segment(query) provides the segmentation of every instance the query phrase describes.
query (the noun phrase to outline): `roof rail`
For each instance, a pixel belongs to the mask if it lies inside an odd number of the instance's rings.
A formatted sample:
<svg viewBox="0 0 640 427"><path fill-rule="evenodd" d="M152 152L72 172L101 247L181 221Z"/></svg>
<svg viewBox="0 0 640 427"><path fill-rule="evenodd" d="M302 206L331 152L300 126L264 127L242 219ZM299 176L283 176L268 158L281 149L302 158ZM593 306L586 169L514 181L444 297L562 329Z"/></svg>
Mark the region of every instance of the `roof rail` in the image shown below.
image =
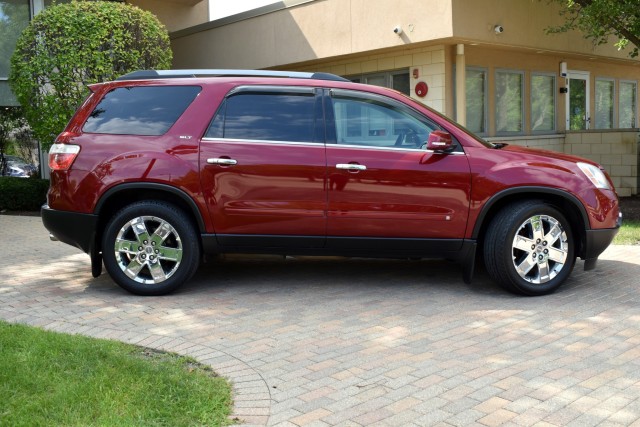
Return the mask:
<svg viewBox="0 0 640 427"><path fill-rule="evenodd" d="M186 69L184 70L140 70L120 76L116 80L166 79L171 78L206 77L269 77L288 78L311 79L339 81L349 82L345 78L329 73L318 73L287 71L257 70L221 69Z"/></svg>

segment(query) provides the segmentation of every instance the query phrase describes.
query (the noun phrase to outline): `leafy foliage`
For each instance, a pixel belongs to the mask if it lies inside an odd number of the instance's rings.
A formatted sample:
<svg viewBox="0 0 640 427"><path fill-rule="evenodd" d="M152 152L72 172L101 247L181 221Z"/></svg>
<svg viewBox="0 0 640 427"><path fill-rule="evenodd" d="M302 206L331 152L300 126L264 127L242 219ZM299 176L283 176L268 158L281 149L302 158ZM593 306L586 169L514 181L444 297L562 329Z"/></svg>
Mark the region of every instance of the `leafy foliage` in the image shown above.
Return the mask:
<svg viewBox="0 0 640 427"><path fill-rule="evenodd" d="M608 42L610 35L617 38L615 45L620 50L630 47L629 57L634 57L638 56L640 45L640 6L637 0L548 0L561 6L561 14L566 20L563 25L547 29L548 33L557 33L575 29L580 30L596 44L603 44ZM630 42L634 46L629 46Z"/></svg>
<svg viewBox="0 0 640 427"><path fill-rule="evenodd" d="M46 9L34 18L19 38L11 62L10 84L23 108L34 135L47 148L64 128L78 106L89 93L86 85L114 79L123 74L140 69L170 68L172 57L167 29L152 14L136 7L121 3L96 1L74 1L66 4L58 4Z"/></svg>
<svg viewBox="0 0 640 427"><path fill-rule="evenodd" d="M44 179L32 178L4 177L0 177L0 210L19 211L39 211L41 206L46 202L46 195L49 188L49 181Z"/></svg>

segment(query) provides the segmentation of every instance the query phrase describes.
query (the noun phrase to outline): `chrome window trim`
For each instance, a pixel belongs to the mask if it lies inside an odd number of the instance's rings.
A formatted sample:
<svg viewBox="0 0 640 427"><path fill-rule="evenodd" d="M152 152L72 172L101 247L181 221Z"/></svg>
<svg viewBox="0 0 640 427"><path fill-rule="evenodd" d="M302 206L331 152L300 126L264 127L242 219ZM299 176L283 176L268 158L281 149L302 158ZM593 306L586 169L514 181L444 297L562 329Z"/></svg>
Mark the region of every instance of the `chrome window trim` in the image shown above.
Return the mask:
<svg viewBox="0 0 640 427"><path fill-rule="evenodd" d="M203 137L201 140L203 142L214 142L237 143L266 144L287 145L297 145L310 146L323 147L326 145L321 142L307 142L285 141L260 140L250 139L242 139L220 138Z"/></svg>
<svg viewBox="0 0 640 427"><path fill-rule="evenodd" d="M239 139L217 138L208 138L206 137L201 139L202 142L214 142L237 143L265 144L299 146L305 146L345 148L369 149L383 151L419 152L426 153L437 153L436 151L424 149L414 148L386 147L381 147L366 145L333 144L315 143L306 142L284 141L259 140ZM455 155L465 155L464 151L454 151L450 152L442 153L440 154Z"/></svg>

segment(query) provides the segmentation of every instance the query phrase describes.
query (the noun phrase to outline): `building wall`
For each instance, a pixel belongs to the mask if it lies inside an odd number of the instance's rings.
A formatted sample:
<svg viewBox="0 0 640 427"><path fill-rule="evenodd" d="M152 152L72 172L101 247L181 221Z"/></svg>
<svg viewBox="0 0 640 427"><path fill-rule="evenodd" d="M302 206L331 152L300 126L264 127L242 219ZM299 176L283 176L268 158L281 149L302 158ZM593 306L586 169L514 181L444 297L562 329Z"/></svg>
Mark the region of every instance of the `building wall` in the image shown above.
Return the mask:
<svg viewBox="0 0 640 427"><path fill-rule="evenodd" d="M177 31L186 28L201 24L209 21L209 0L179 0L175 1L165 0L126 0L126 3L134 5L151 12L156 15L159 19L167 28L169 32Z"/></svg>
<svg viewBox="0 0 640 427"><path fill-rule="evenodd" d="M334 0L325 0L306 3L231 23L227 19L172 34L175 66L181 68L267 68L350 55L368 53L376 54L383 49L420 47L420 43L434 44L435 40L452 37L451 0ZM426 19L416 11L418 4L420 10L428 11L435 19ZM401 24L404 32L399 36L392 30Z"/></svg>
<svg viewBox="0 0 640 427"><path fill-rule="evenodd" d="M536 0L452 0L453 26L453 36L462 42L469 41L483 45L519 47L525 48L533 53L540 50L544 53L570 53L577 56L592 57L596 56L629 60L627 52L617 50L613 42L595 47L581 32L575 31L557 34L547 34L547 28L561 25L565 18L559 14L559 6L552 2ZM497 23L504 27L504 32L496 35L494 28Z"/></svg>
<svg viewBox="0 0 640 427"><path fill-rule="evenodd" d="M638 193L638 146L640 135L637 130L623 131L604 131L572 132L566 133L564 148L564 152L587 158L601 164L611 176L619 196L623 197Z"/></svg>
<svg viewBox="0 0 640 427"><path fill-rule="evenodd" d="M406 70L410 76L411 97L438 111L443 112L446 101L445 81L447 73L445 45L438 45L407 50L395 50L385 53L360 56L331 61L315 62L311 65L297 67L301 71L308 71L327 72L339 75L347 76L388 71ZM417 96L415 92L415 84L420 81L424 81L428 86L428 93L424 98ZM414 78L413 70L418 70L418 78Z"/></svg>

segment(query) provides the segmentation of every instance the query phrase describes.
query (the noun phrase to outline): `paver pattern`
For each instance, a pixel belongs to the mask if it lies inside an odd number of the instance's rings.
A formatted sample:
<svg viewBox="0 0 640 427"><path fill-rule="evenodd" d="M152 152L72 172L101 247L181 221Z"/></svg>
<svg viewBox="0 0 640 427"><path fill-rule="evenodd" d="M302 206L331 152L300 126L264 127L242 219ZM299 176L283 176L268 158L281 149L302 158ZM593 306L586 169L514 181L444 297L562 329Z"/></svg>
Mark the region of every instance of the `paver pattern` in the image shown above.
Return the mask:
<svg viewBox="0 0 640 427"><path fill-rule="evenodd" d="M76 249L50 240L38 217L0 216L0 319L44 327L51 330L108 338L194 356L231 380L234 387L234 415L248 425L311 426L544 425L567 426L617 426L640 425L640 246L613 246L604 253L595 271L584 272L580 260L568 282L554 295L532 298L514 296L495 286L481 270L471 286L463 284L458 266L444 261L406 261L235 256L214 260L202 267L191 282L173 295L162 297L136 297L118 288L105 273L96 280L91 277L88 257Z"/></svg>

